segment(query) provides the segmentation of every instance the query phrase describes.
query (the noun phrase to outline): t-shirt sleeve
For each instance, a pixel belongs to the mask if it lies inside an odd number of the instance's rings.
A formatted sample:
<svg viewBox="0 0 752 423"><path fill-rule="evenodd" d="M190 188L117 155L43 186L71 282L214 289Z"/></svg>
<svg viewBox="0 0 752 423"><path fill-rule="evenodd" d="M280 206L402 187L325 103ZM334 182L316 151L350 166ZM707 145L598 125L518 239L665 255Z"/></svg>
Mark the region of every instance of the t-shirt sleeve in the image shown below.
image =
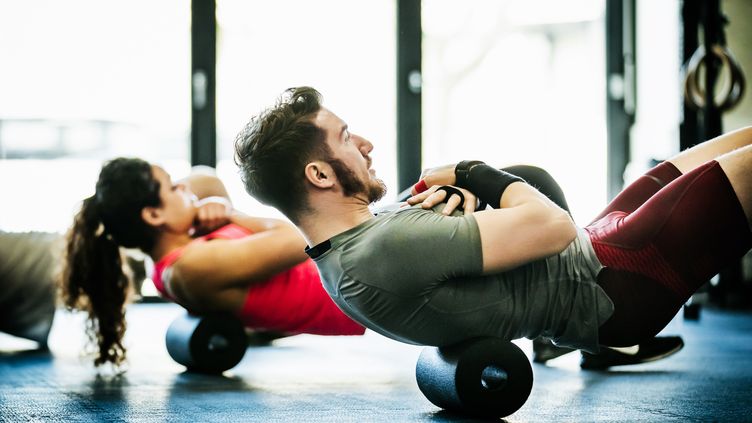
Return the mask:
<svg viewBox="0 0 752 423"><path fill-rule="evenodd" d="M363 283L377 287L399 295L420 295L445 281L481 275L482 269L482 258L480 237L477 223L472 215L446 216L434 211L412 208L398 211L384 219L381 223L362 235L357 250L344 265L350 269L349 273Z"/></svg>

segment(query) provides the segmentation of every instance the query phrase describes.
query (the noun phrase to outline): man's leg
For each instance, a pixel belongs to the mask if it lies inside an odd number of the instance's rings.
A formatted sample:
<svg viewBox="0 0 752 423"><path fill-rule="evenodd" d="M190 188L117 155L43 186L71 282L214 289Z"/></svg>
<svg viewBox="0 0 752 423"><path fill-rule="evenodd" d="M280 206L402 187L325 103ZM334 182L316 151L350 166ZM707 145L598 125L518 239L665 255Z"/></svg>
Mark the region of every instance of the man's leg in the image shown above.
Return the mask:
<svg viewBox="0 0 752 423"><path fill-rule="evenodd" d="M697 145L678 154L668 160L683 174L688 172L709 161L748 145L752 144L752 127L748 127L727 133Z"/></svg>
<svg viewBox="0 0 752 423"><path fill-rule="evenodd" d="M627 346L650 338L660 331L692 293L726 265L744 255L752 245L752 233L750 229L750 203L752 146L736 149L689 171L660 190L634 212L620 212L612 213L586 228L590 234L597 256L606 267L599 275L598 282L615 304L615 313L600 329L602 343L613 346ZM691 161L685 155L677 159L678 165L687 164ZM746 140L737 133L733 138L740 146ZM752 137L752 132L744 131L745 137ZM723 138L714 140L727 145Z"/></svg>
<svg viewBox="0 0 752 423"><path fill-rule="evenodd" d="M637 364L656 360L667 357L679 351L684 345L681 337L674 336L656 337L648 340L627 350L621 351L604 348L601 353L597 354L582 353L581 360L581 367L585 369L602 369L618 365ZM562 189L551 175L543 169L538 167L525 165L518 165L501 169L523 178L526 182L540 191L560 207L569 212L569 207ZM533 361L540 364L576 350L569 348L556 346L548 338L538 338L533 341Z"/></svg>
<svg viewBox="0 0 752 423"><path fill-rule="evenodd" d="M747 218L748 222L752 222L752 132L751 131L748 138L751 144L720 156L717 160L727 177L742 207Z"/></svg>

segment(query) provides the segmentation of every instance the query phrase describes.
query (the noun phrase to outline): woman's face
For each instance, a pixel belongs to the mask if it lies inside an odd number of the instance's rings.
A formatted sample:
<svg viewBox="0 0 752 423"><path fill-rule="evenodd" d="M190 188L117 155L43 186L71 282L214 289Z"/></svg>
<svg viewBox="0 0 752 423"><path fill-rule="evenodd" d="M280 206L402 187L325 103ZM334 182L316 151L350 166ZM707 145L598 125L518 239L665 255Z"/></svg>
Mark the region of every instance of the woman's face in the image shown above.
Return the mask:
<svg viewBox="0 0 752 423"><path fill-rule="evenodd" d="M159 209L164 220L165 229L178 233L187 232L193 227L196 216L196 209L194 205L195 196L183 183L173 183L169 175L165 170L158 166L152 164L152 173L155 179L159 182L160 186L159 196L161 203Z"/></svg>

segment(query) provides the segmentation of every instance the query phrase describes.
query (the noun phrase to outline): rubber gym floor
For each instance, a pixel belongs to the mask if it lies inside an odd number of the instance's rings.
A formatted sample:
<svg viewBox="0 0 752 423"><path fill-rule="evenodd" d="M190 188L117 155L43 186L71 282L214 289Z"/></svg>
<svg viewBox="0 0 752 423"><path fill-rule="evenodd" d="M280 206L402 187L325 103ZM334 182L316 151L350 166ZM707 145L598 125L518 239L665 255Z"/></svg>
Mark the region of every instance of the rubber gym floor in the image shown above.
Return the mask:
<svg viewBox="0 0 752 423"><path fill-rule="evenodd" d="M131 422L258 422L461 422L475 419L440 410L423 397L415 382L415 364L421 348L395 342L369 331L362 337L323 337L303 335L276 340L270 346L250 347L239 365L219 376L188 373L168 356L163 340L167 325L183 311L174 304L134 304L128 308L128 370L118 377L105 369L97 371L81 353L83 316L58 310L50 338L50 352L30 352L27 342L4 335L0 336L0 421L9 422ZM545 365L533 364L535 379L531 396L520 410L503 420L511 422L587 422L606 421L623 422L752 421L752 313L704 308L697 322L676 317L663 333L683 335L686 347L669 359L633 366L624 366L601 372L579 370L579 353L568 354ZM529 357L532 353L530 341L517 342Z"/></svg>

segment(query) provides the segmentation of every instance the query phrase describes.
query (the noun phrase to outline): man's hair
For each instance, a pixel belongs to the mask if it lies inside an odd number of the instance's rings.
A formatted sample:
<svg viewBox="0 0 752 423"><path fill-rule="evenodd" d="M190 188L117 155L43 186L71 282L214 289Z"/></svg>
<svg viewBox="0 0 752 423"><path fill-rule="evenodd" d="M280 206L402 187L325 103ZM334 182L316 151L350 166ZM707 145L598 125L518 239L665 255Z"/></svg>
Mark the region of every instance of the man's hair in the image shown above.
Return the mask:
<svg viewBox="0 0 752 423"><path fill-rule="evenodd" d="M312 160L329 158L330 153L325 141L325 132L313 123L314 116L321 108L321 94L312 87L298 87L286 90L274 105L253 118L237 136L235 140L235 161L240 169L241 176L246 192L263 203L277 208L295 223L308 206L304 177L304 168Z"/></svg>

